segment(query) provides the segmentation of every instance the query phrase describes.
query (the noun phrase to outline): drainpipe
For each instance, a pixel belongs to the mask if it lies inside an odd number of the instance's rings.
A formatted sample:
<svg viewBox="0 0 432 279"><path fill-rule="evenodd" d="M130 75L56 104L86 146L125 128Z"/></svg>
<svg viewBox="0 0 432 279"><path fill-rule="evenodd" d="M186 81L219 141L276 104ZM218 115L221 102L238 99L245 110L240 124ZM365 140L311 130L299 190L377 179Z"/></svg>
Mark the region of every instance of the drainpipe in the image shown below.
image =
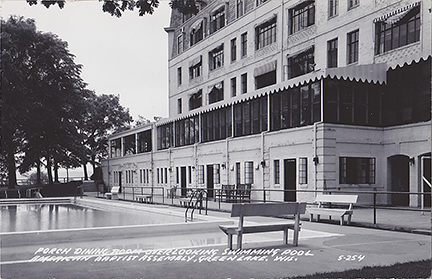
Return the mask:
<svg viewBox="0 0 432 279"><path fill-rule="evenodd" d="M226 158L225 163L226 179L226 183L227 185L230 184L229 173L229 139L231 138L227 137L226 140Z"/></svg>
<svg viewBox="0 0 432 279"><path fill-rule="evenodd" d="M284 11L284 1L286 0L281 0L281 27L282 25L281 32L281 45L280 49L281 57L281 64L282 68L281 73L281 81L283 82L285 79L285 70L284 72L285 65L283 52L284 46L284 20L285 16Z"/></svg>
<svg viewBox="0 0 432 279"><path fill-rule="evenodd" d="M324 101L323 94L324 96L323 87L323 77L320 81L320 88L321 98L320 103L321 101L321 108L320 121L314 123L314 170L315 168L314 175L315 179L314 180L314 195L316 198L317 194L317 171L319 160L318 162L317 147L317 128L318 124L322 124L323 122L324 115L323 108Z"/></svg>
<svg viewBox="0 0 432 279"><path fill-rule="evenodd" d="M260 163L262 171L262 188L265 189L265 175L264 171L265 165L265 160L264 156L265 150L265 136L267 132L265 131L264 130L261 134L261 161ZM263 190L264 200L266 199L265 195L267 194ZM264 164L261 164L261 162L264 162Z"/></svg>

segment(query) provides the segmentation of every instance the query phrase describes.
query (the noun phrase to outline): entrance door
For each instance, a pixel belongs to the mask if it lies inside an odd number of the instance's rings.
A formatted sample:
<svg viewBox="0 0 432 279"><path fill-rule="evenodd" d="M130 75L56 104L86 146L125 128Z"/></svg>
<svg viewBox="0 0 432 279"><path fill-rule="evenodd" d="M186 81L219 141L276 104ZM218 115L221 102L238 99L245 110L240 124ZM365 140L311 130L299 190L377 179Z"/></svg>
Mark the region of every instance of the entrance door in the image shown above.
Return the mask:
<svg viewBox="0 0 432 279"><path fill-rule="evenodd" d="M119 187L119 193L123 192L122 191L122 172L121 171L117 174L119 175L118 180L119 178L119 185L120 189Z"/></svg>
<svg viewBox="0 0 432 279"><path fill-rule="evenodd" d="M180 178L181 196L184 197L187 195L187 185L186 180L187 182L186 171L186 167L182 167L181 166L180 171L181 169Z"/></svg>
<svg viewBox="0 0 432 279"><path fill-rule="evenodd" d="M213 179L213 165L207 165L207 185L208 197L211 198L213 197L214 182Z"/></svg>
<svg viewBox="0 0 432 279"><path fill-rule="evenodd" d="M296 201L296 160L294 159L285 159L284 162L284 201Z"/></svg>
<svg viewBox="0 0 432 279"><path fill-rule="evenodd" d="M409 157L401 155L397 155L389 158L389 162L391 167L391 191L396 192L409 192ZM391 202L392 200L392 205L397 206L409 206L409 195L401 193L392 194Z"/></svg>
<svg viewBox="0 0 432 279"><path fill-rule="evenodd" d="M428 192L429 194L424 195L424 206L427 207L431 207L431 197L430 192L431 194L431 188L427 183L427 182L423 180L424 179L426 179L430 184L431 182L431 157L425 157L422 159L423 165L423 172L422 170L423 177L422 177L423 189L424 192Z"/></svg>

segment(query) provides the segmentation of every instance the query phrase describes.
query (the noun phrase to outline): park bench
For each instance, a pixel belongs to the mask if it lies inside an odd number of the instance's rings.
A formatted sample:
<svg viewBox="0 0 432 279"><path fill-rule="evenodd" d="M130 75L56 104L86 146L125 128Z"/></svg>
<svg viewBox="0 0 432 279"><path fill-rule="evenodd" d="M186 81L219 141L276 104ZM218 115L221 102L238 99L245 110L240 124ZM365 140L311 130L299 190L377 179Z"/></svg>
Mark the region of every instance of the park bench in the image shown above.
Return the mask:
<svg viewBox="0 0 432 279"><path fill-rule="evenodd" d="M137 195L135 196L135 200L138 202L148 203L152 203L153 201L153 195L151 194L145 194L141 195Z"/></svg>
<svg viewBox="0 0 432 279"><path fill-rule="evenodd" d="M106 194L106 198L109 199L118 199L118 195L120 190L120 186L115 186L113 187L112 187L111 191L107 193Z"/></svg>
<svg viewBox="0 0 432 279"><path fill-rule="evenodd" d="M288 245L288 230L290 229L294 231L293 238L293 243L296 247L298 244L298 237L300 229L300 214L305 214L306 203L288 202L283 203L262 203L240 204L232 204L231 217L239 217L239 221L237 226L233 225L219 225L220 229L228 236L228 247L232 250L233 235L237 235L237 249L242 249L242 235L248 233L257 233L279 231L284 231L284 243ZM255 216L276 217L282 215L294 215L294 221L284 219L277 222L267 223L263 223L244 224L244 217L249 216Z"/></svg>
<svg viewBox="0 0 432 279"><path fill-rule="evenodd" d="M317 207L311 207L307 209L311 222L313 219L314 214L318 222L321 215L329 216L329 220L331 220L332 216L337 216L340 220L340 225L344 225L344 217L347 216L347 224L350 224L353 211L353 204L357 202L358 198L358 195L330 195L318 194L316 198L314 203L317 204Z"/></svg>

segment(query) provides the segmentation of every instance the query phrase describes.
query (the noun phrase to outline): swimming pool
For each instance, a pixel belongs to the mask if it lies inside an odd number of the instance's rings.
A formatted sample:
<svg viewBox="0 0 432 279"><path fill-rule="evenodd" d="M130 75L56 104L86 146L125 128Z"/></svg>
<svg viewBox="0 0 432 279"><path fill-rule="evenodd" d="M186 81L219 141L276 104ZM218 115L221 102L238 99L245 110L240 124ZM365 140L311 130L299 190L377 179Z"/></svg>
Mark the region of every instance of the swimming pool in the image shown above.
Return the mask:
<svg viewBox="0 0 432 279"><path fill-rule="evenodd" d="M110 210L103 210L77 205L71 203L59 204L39 204L34 204L0 205L1 215L1 227L0 232L14 232L37 231L66 229L87 228L121 226L144 225L156 224L179 223L184 222L184 217L178 215L166 214L159 212L140 210L141 211L131 210L122 211Z"/></svg>

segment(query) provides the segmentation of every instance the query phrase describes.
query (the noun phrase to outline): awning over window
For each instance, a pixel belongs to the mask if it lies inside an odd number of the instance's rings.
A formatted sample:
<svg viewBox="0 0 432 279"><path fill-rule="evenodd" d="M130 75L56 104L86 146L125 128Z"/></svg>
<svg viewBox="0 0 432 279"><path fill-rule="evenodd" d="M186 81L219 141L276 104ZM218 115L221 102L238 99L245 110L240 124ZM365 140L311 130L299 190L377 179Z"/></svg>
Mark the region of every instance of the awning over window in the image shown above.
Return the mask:
<svg viewBox="0 0 432 279"><path fill-rule="evenodd" d="M201 28L203 21L204 20L200 20L191 25L191 29L197 30Z"/></svg>
<svg viewBox="0 0 432 279"><path fill-rule="evenodd" d="M340 78L358 81L368 82L379 83L379 84L386 83L386 72L388 67L386 63L381 63L377 64L355 65L345 67L331 68L327 68L324 77L330 76L332 78L336 77L336 78L340 79Z"/></svg>
<svg viewBox="0 0 432 279"><path fill-rule="evenodd" d="M375 18L373 22L384 22L387 24L394 24L398 22L400 20L408 13L414 8L420 5L420 2L417 2L398 9L380 17L376 18Z"/></svg>
<svg viewBox="0 0 432 279"><path fill-rule="evenodd" d="M189 62L189 67L194 66L202 62L202 55L199 55L201 56L195 58Z"/></svg>
<svg viewBox="0 0 432 279"><path fill-rule="evenodd" d="M261 66L254 69L254 77L256 77L267 73L272 71L276 70L277 60L271 62Z"/></svg>

